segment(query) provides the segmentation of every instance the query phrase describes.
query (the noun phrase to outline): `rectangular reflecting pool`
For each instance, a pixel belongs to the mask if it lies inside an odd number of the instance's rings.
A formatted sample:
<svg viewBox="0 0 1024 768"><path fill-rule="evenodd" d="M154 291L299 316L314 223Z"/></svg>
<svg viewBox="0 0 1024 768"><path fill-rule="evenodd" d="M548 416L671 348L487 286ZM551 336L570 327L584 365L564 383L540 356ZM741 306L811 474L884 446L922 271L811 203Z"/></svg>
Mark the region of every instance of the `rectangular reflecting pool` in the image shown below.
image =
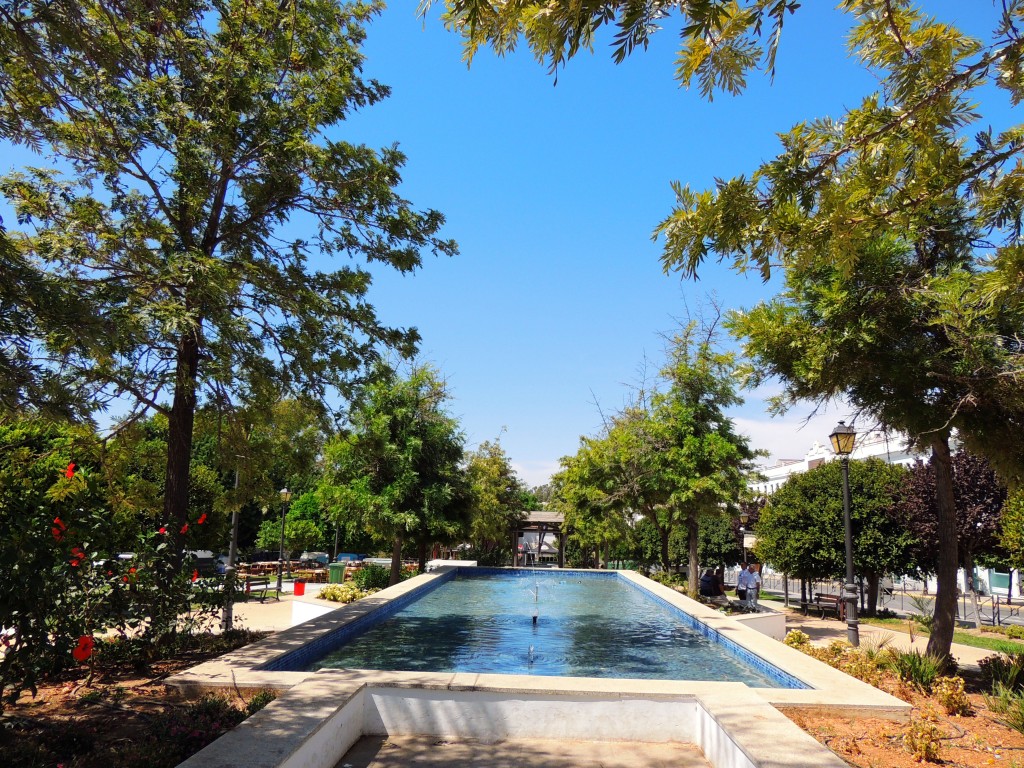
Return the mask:
<svg viewBox="0 0 1024 768"><path fill-rule="evenodd" d="M807 688L800 680L764 661L668 602L612 572L557 570L459 568L428 585L322 638L314 646L277 658L262 669L299 671L328 668L436 672L464 672L571 677L721 681L741 682L758 688Z"/></svg>

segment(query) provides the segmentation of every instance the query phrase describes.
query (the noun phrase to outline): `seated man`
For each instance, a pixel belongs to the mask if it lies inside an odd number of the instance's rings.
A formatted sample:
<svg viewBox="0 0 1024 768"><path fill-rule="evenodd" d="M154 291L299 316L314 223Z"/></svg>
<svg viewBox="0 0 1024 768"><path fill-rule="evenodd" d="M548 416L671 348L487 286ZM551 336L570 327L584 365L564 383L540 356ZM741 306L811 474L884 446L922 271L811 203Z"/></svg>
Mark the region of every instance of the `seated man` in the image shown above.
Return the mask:
<svg viewBox="0 0 1024 768"><path fill-rule="evenodd" d="M709 567L701 577L699 583L699 594L703 597L709 598L713 603L728 602L725 593L723 582L720 576L712 569Z"/></svg>

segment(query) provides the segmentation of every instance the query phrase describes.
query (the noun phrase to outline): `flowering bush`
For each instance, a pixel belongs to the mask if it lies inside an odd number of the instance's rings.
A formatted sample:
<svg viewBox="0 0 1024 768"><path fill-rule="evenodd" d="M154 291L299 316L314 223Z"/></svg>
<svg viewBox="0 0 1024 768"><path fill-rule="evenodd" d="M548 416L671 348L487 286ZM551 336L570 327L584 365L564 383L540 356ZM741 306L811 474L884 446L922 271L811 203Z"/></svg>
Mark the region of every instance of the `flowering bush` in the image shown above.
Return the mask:
<svg viewBox="0 0 1024 768"><path fill-rule="evenodd" d="M108 502L112 492L105 478L91 468L101 465L102 449L89 429L25 419L0 425L0 613L5 631L0 636L0 707L25 689L33 690L42 676L79 664L94 665L97 636L142 636L152 642L193 628L197 611L207 613L225 598L193 588L190 569L183 574L168 555L168 538L155 530L143 531L126 538L124 520L115 520ZM130 563L108 558L127 542L136 555Z"/></svg>
<svg viewBox="0 0 1024 768"><path fill-rule="evenodd" d="M341 584L329 584L322 587L319 593L320 598L336 602L345 603L349 603L362 598L378 590L364 590L359 588L355 583L348 582Z"/></svg>

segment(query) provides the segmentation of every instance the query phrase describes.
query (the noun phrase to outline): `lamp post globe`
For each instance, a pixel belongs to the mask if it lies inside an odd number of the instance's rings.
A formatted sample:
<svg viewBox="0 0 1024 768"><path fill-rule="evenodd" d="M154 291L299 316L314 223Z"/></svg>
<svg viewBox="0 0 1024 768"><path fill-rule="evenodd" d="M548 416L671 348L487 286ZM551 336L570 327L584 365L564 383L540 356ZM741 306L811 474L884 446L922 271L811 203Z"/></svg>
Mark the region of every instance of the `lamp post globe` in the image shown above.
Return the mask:
<svg viewBox="0 0 1024 768"><path fill-rule="evenodd" d="M846 617L848 628L848 642L855 647L859 646L859 626L857 614L858 596L854 576L850 494L849 485L849 457L854 448L856 437L856 430L841 420L829 436L834 452L839 456L842 463L843 491L843 502L846 576L845 593L844 597L847 604Z"/></svg>
<svg viewBox="0 0 1024 768"><path fill-rule="evenodd" d="M276 587L279 598L282 591L283 576L285 553L285 530L286 516L292 495L290 491L285 487L280 492L280 496L282 503L279 556Z"/></svg>

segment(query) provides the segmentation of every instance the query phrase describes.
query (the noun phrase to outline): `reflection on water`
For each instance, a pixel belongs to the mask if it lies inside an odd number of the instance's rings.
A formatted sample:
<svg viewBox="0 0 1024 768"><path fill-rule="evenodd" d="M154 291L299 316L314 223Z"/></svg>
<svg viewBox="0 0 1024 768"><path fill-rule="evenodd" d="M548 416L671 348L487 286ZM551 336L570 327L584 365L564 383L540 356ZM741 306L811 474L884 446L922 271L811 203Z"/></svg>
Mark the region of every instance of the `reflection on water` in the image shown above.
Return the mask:
<svg viewBox="0 0 1024 768"><path fill-rule="evenodd" d="M512 576L458 576L324 657L310 667L356 668L386 670L495 673L579 677L601 677L737 681L760 687L778 687L778 683L743 663L716 644L683 625L673 611L616 578L575 578L561 572Z"/></svg>

